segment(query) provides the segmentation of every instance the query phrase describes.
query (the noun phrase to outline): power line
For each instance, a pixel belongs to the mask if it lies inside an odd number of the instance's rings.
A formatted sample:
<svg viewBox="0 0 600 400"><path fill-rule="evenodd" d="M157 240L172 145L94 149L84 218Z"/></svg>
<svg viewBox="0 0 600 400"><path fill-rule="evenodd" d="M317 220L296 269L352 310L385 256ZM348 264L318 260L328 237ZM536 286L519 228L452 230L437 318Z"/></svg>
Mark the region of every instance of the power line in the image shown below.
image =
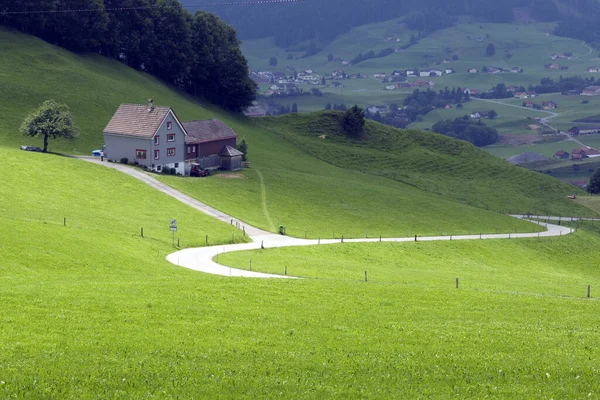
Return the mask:
<svg viewBox="0 0 600 400"><path fill-rule="evenodd" d="M180 7L193 9L207 7L230 6L260 5L286 3L298 3L306 1L304 0L250 0L248 1L236 1L212 3L200 3L192 5L171 5L173 6L163 5L158 6L156 5L149 6L131 7L94 8L80 9L67 9L45 10L8 11L0 11L0 15L12 15L35 14L47 14L70 13L86 13L108 11L117 11L140 10L151 9L172 8L176 8Z"/></svg>

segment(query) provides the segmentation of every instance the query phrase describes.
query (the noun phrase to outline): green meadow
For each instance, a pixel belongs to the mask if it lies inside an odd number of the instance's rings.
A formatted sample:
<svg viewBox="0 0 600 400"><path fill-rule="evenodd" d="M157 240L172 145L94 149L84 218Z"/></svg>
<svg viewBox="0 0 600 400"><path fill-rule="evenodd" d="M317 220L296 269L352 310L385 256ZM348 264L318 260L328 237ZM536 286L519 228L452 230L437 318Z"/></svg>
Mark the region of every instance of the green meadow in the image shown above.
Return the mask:
<svg viewBox="0 0 600 400"><path fill-rule="evenodd" d="M572 188L543 175L513 167L467 144L426 132L394 130L368 122L365 142L352 141L339 135L339 114L327 113L252 121L202 106L154 79L99 56L71 54L28 36L1 31L0 102L6 114L0 122L0 209L0 398L290 398L570 398L597 397L600 389L595 351L600 343L595 317L600 310L597 295L598 225L584 223L577 234L564 238L473 242L347 245L226 254L219 260L243 268L253 256L253 267L280 273L284 261L291 273L319 279L258 280L211 276L169 264L164 257L176 250L167 224L176 217L181 248L216 245L247 241L239 230L213 219L117 171L65 156L18 151L19 144L39 145L40 140L21 137L17 128L25 114L49 97L70 105L82 134L77 142L51 142L51 151L85 155L102 144L102 129L120 102L144 103L149 96L158 104L172 106L182 120L220 118L248 141L252 169L197 180L163 176L159 179L249 223L272 230L282 222L294 236L360 236L484 232L533 231L537 227L499 213L497 208L595 215L599 207L592 198L569 203L564 197ZM586 285L592 284L592 299L585 298ZM361 281L367 269L370 282Z"/></svg>

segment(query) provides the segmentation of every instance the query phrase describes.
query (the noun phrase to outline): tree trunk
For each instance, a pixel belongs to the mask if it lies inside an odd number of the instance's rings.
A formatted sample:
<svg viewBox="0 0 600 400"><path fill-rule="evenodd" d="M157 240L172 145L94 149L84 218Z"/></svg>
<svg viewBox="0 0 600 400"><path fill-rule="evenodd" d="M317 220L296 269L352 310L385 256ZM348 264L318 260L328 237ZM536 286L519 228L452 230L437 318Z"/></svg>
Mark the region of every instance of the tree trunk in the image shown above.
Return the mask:
<svg viewBox="0 0 600 400"><path fill-rule="evenodd" d="M46 133L44 136L44 143L43 152L47 152L48 144L48 136Z"/></svg>

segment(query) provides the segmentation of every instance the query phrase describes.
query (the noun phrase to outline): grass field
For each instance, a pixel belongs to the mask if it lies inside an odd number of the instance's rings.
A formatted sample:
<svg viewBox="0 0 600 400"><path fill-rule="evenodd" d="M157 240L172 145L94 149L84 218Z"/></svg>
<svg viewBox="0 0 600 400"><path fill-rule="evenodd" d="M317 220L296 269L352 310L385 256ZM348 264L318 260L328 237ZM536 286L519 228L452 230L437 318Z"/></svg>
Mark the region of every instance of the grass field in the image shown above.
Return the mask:
<svg viewBox="0 0 600 400"><path fill-rule="evenodd" d="M547 296L585 297L588 284L600 287L600 274L594 261L598 254L596 247L600 241L599 230L600 222L589 222L575 235L562 238L481 240L442 242L341 244L235 252L219 255L219 261L225 265L249 270L249 260L252 259L252 270L282 275L286 266L288 275L309 278L345 281L364 281L364 271L368 272L368 282L381 284L385 283L441 289L449 289L455 286L455 278L459 278L460 287L465 290L511 294L533 294ZM580 258L574 262L564 262L569 257ZM594 204L598 203L596 197L590 197Z"/></svg>
<svg viewBox="0 0 600 400"><path fill-rule="evenodd" d="M503 161L488 157L486 153L465 142L455 141L438 134L413 131L398 131L382 125L369 123L363 140L347 140L340 131L339 124L340 113L322 112L318 117L301 115L261 119L261 124L310 154L339 166L365 172L375 176L384 176L451 199L496 211L501 209L514 211L518 208L531 208L546 213L544 209L551 205L556 213L580 212L570 208L574 205L565 198L566 194L574 190L571 185L556 185L557 181L536 173L531 173L519 168L514 168ZM496 186L503 182L504 190L490 193L489 188L492 184L487 181L492 175Z"/></svg>
<svg viewBox="0 0 600 400"><path fill-rule="evenodd" d="M527 224L386 178L357 171L365 165L360 157L342 169L306 155L322 142L290 138L303 118L277 133L217 111L205 109L143 74L96 56L75 56L28 37L2 32L0 36L2 89L0 99L6 118L1 119L0 252L0 398L315 398L567 398L597 397L600 388L594 352L600 344L596 319L600 302L583 298L586 284L597 286L598 237L595 230L567 238L521 242L461 244L457 247L373 247L373 251L349 247L334 249L337 259L349 266L346 273L327 255L322 256L331 270L331 280L250 280L206 275L171 265L164 258L173 249L167 223L177 217L182 246L201 246L209 234L211 244L226 244L236 231L119 172L70 158L18 151L16 145L28 142L15 133L23 115L49 96L70 104L83 131L75 152L87 152L101 143L101 130L121 101L144 102L147 96L174 107L182 119L220 117L247 139L253 168L240 174L224 174L205 179L177 181L184 189L237 216L273 225L277 220L321 223L340 220L356 231L393 215L402 220L382 223L393 234L411 223L425 230L467 228L470 223L489 228L529 228ZM431 164L440 156L439 178L465 173L465 180L479 178L489 193L462 193L486 201L514 188L517 204L536 197L559 210L580 211L558 197L564 186L536 175L537 180L556 186L556 191L537 193L534 186L509 186L522 170L498 166L480 151L465 149L466 144L408 130L401 136L408 160L412 151ZM471 172L457 168L448 159L461 157L460 149L472 156ZM339 141L323 149L344 154L362 146ZM369 269L375 281L366 284L353 276L363 268L357 264L382 266ZM414 267L404 282L395 277L397 265ZM383 253L408 262L395 265L381 259ZM72 145L55 142L52 150L74 151ZM466 279L460 291L453 288L454 275ZM428 264L433 260L440 269L439 277ZM267 128L282 127L278 118ZM270 252L259 264L265 269ZM445 256L452 264L440 267Z"/></svg>
<svg viewBox="0 0 600 400"><path fill-rule="evenodd" d="M531 119L538 117L542 118L549 115L535 110L521 109L504 105L481 101L475 99L471 101L463 104L463 108L459 108L435 110L430 112L424 116L422 122L416 122L410 125L410 129L426 129L430 128L437 122L441 120L453 119L467 115L477 111L485 111L494 110L498 113L498 117L493 120L485 119L481 121L488 126L496 128L501 134L520 135L518 134L531 135L535 135L538 133L527 128L528 126L536 122Z"/></svg>

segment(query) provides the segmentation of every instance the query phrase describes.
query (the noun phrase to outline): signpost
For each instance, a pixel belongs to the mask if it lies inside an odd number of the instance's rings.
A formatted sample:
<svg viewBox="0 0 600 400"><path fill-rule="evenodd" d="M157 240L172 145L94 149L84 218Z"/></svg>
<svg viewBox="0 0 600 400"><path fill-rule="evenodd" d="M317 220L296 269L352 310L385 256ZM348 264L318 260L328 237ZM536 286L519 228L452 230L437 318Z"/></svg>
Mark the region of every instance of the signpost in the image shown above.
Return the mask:
<svg viewBox="0 0 600 400"><path fill-rule="evenodd" d="M176 219L171 219L170 228L170 229L172 232L172 244L174 248L174 234L177 230L177 223Z"/></svg>

